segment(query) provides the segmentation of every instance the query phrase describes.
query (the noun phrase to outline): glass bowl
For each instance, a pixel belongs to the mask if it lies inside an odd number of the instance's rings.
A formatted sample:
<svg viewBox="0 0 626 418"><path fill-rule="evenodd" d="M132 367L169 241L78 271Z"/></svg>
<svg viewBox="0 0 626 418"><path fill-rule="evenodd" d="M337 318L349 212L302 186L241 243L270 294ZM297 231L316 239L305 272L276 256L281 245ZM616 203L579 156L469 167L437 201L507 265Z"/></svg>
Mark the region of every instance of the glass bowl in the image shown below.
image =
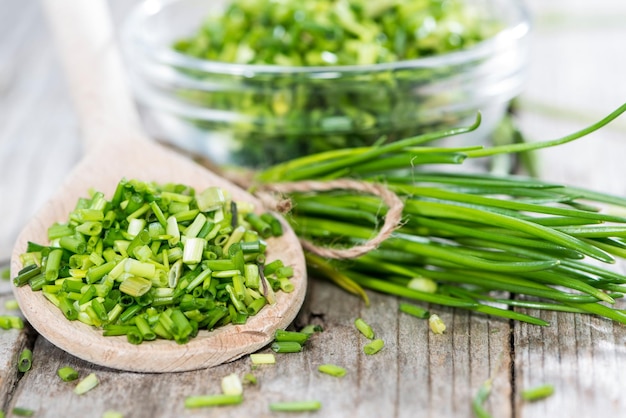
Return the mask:
<svg viewBox="0 0 626 418"><path fill-rule="evenodd" d="M503 27L498 33L468 49L419 59L369 65L303 67L270 65L247 65L197 59L177 52L172 48L174 41L193 34L209 14L221 13L227 1L185 0L147 0L133 9L123 24L121 42L131 86L147 133L156 139L205 158L219 165L236 165L261 168L296 157L333 149L369 145L381 139L391 141L430 131L470 125L479 111L482 115L481 127L462 140L462 145L474 145L485 140L503 116L510 101L522 91L525 82L528 58L529 16L520 0L470 0L488 23L499 22Z"/></svg>

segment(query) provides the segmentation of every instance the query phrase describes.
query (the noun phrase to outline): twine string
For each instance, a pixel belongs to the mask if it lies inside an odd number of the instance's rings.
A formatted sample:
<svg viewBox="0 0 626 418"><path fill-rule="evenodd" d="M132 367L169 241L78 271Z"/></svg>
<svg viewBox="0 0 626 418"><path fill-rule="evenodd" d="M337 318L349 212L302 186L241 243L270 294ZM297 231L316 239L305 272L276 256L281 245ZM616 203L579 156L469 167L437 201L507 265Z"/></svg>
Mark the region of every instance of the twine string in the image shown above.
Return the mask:
<svg viewBox="0 0 626 418"><path fill-rule="evenodd" d="M300 242L303 248L324 258L345 259L355 258L365 254L375 249L392 234L401 222L404 204L397 194L381 184L347 179L339 179L328 181L304 181L269 184L264 184L255 188L254 193L262 202L266 208L285 214L292 209L291 200L280 196L295 192L327 191L338 190L353 190L377 196L389 207L383 224L375 236L359 245L347 248L334 248L318 246L305 239L300 238Z"/></svg>

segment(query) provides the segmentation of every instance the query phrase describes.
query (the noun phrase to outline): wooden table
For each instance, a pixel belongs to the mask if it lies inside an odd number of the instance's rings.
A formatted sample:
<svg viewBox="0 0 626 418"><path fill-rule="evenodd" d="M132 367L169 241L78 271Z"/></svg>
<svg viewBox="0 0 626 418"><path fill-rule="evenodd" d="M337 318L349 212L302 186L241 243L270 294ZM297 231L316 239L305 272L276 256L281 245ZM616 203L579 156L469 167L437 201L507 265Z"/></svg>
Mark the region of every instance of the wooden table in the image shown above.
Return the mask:
<svg viewBox="0 0 626 418"><path fill-rule="evenodd" d="M254 370L260 383L245 389L245 403L236 407L190 410L183 407L184 396L219 393L221 377L233 372L241 374L252 370L248 358L207 370L163 375L119 372L92 365L64 353L29 329L0 331L0 409L8 411L17 406L36 410L35 417L101 417L106 410L116 410L126 417L275 416L267 410L270 401L316 399L323 402L323 410L311 415L329 417L471 417L471 400L485 380L493 378L493 392L484 406L496 417L563 417L624 416L626 412L626 331L623 326L589 316L548 313L538 314L553 325L548 328L511 323L465 312L434 307L449 327L444 335L434 335L423 321L397 314L398 299L370 292L371 307L323 281L313 280L296 325L321 324L326 331L315 336L302 354L278 356L277 364ZM40 5L34 0L3 0L0 16L0 239L0 259L6 265L14 239L21 227L55 190L81 154L77 122ZM536 20L530 82L521 98L520 122L524 132L532 140L555 138L573 132L604 116L626 100L626 3L612 1L531 0L527 2ZM626 196L623 158L626 154L626 116L579 142L539 153L541 178ZM101 384L83 396L74 395L71 384L62 382L54 373L62 365L73 365L83 376L95 371ZM359 349L363 342L351 323L358 315L370 322L387 344L377 356L364 356ZM544 383L555 385L554 396L534 404L520 401L520 390ZM34 349L34 367L25 374L17 373L15 358L24 347ZM343 365L349 372L341 380L316 372L317 365L328 362ZM8 313L3 303L12 298L9 281L0 282L0 314ZM111 1L117 22L132 2Z"/></svg>

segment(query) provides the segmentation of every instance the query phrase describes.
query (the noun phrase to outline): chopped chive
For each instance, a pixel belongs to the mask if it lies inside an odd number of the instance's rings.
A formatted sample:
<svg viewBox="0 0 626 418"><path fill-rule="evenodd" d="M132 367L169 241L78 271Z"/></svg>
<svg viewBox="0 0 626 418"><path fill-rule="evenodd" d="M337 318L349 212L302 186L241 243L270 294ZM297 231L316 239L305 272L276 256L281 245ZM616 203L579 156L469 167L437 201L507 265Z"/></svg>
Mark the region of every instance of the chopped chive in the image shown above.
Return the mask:
<svg viewBox="0 0 626 418"><path fill-rule="evenodd" d="M7 330L10 329L24 329L24 323L22 318L18 316L2 315L0 317L0 328Z"/></svg>
<svg viewBox="0 0 626 418"><path fill-rule="evenodd" d="M17 416L31 417L35 415L35 410L29 409L30 408L19 407L15 407L12 409L12 413Z"/></svg>
<svg viewBox="0 0 626 418"><path fill-rule="evenodd" d="M379 352L384 346L384 341L381 339L374 339L363 347L363 350L365 354L369 355L373 355Z"/></svg>
<svg viewBox="0 0 626 418"><path fill-rule="evenodd" d="M243 396L241 394L237 395L217 394L213 395L190 396L185 398L184 405L187 408L191 408L210 407L219 406L236 405L241 404L243 400Z"/></svg>
<svg viewBox="0 0 626 418"><path fill-rule="evenodd" d="M521 392L521 396L523 400L530 401L536 401L551 396L554 392L554 386L550 384L544 384L532 388L526 389Z"/></svg>
<svg viewBox="0 0 626 418"><path fill-rule="evenodd" d="M77 379L78 379L79 375L77 371L71 367L69 366L65 366L63 367L62 367L57 370L57 374L62 381L66 382L73 381Z"/></svg>
<svg viewBox="0 0 626 418"><path fill-rule="evenodd" d="M297 342L293 341L276 341L271 344L271 349L277 353L294 353L302 351L302 345Z"/></svg>
<svg viewBox="0 0 626 418"><path fill-rule="evenodd" d="M476 394L472 400L472 409L477 418L491 418L492 416L485 410L483 405L486 400L490 394L492 385L491 379L489 379L483 383Z"/></svg>
<svg viewBox="0 0 626 418"><path fill-rule="evenodd" d="M77 320L100 329L105 336L124 335L130 343L136 344L161 338L184 344L197 335L200 329L211 329L228 324L245 324L249 316L256 315L267 305L276 303L274 292L281 290L276 276L262 282L259 260L264 264L267 245L242 217L254 210L253 204L232 202L228 192L214 187L197 194L193 188L183 185L150 183L121 179L112 200L107 202L102 192L92 191L89 198L80 198L65 224L55 224L48 231L54 237L52 247L29 242L26 251L20 257L23 267L14 279L15 287L29 284L33 291L39 291L70 320ZM0 327L10 329L24 323L6 316L0 316ZM284 283L282 289L289 292L291 283ZM283 267L279 259L273 266Z"/></svg>
<svg viewBox="0 0 626 418"><path fill-rule="evenodd" d="M275 330L274 341L281 342L296 342L302 346L309 338L309 334L300 332L293 331L279 330Z"/></svg>
<svg viewBox="0 0 626 418"><path fill-rule="evenodd" d="M318 370L323 373L328 374L332 376L339 377L343 377L346 373L346 369L342 367L332 364L325 364L318 366Z"/></svg>
<svg viewBox="0 0 626 418"><path fill-rule="evenodd" d="M95 388L99 383L99 381L95 373L90 373L78 383L74 389L74 394L81 395Z"/></svg>
<svg viewBox="0 0 626 418"><path fill-rule="evenodd" d="M250 354L250 359L252 363L252 364L256 365L265 364L275 364L276 360L274 354L270 353L252 353L254 354Z"/></svg>
<svg viewBox="0 0 626 418"><path fill-rule="evenodd" d="M221 383L222 393L226 395L243 395L243 389L241 380L236 373L232 373L222 378Z"/></svg>
<svg viewBox="0 0 626 418"><path fill-rule="evenodd" d="M290 402L273 402L269 404L269 410L276 412L298 412L315 411L321 409L321 402L317 401L294 401Z"/></svg>
<svg viewBox="0 0 626 418"><path fill-rule="evenodd" d="M323 326L310 324L311 325L307 325L300 330L299 332L306 334L311 335L317 332L324 332L322 327Z"/></svg>
<svg viewBox="0 0 626 418"><path fill-rule="evenodd" d="M104 412L101 418L124 418L122 413L113 410L109 410Z"/></svg>
<svg viewBox="0 0 626 418"><path fill-rule="evenodd" d="M354 322L354 324L361 334L365 336L365 337L369 339L373 339L375 338L375 334L373 330L370 325L366 323L363 319L359 318L357 318Z"/></svg>
<svg viewBox="0 0 626 418"><path fill-rule="evenodd" d="M20 353L18 360L17 366L19 371L23 373L24 373L30 370L32 365L32 357L33 355L31 350L29 349L23 349Z"/></svg>
<svg viewBox="0 0 626 418"><path fill-rule="evenodd" d="M259 382L258 381L255 375L251 373L246 373L243 378L243 383L246 384L250 384L255 385Z"/></svg>
<svg viewBox="0 0 626 418"><path fill-rule="evenodd" d="M431 330L434 334L443 334L446 329L446 325L445 324L437 314L432 314L428 319L429 326Z"/></svg>

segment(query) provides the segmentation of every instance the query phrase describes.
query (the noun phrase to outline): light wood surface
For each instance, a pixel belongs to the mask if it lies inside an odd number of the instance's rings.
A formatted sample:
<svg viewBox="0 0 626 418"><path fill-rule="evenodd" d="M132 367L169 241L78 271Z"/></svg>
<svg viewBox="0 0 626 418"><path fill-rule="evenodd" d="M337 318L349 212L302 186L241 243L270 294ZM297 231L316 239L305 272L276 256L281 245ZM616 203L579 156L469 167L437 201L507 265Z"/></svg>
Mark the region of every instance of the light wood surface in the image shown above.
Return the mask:
<svg viewBox="0 0 626 418"><path fill-rule="evenodd" d="M623 416L625 409L626 332L623 326L589 316L548 313L538 314L552 324L549 328L501 321L470 313L436 308L449 328L444 335L432 335L424 321L397 314L398 299L370 292L371 307L325 282L309 279L307 296L294 325L321 324L325 331L313 337L302 354L277 356L277 365L253 369L247 357L213 368L161 375L121 372L91 364L66 353L31 331L0 330L0 392L4 411L16 406L35 408L37 417L57 417L67 410L80 417L101 417L105 410L117 410L127 417L254 417L277 416L268 411L269 401L317 399L324 403L321 412L297 416L353 417L472 417L471 400L485 380L493 377L493 390L484 407L495 417L570 417ZM33 0L5 0L0 18L0 218L0 252L7 260L18 232L57 188L82 154L77 115L70 103L68 89L39 4ZM626 3L609 0L528 0L535 19L530 80L520 102L520 126L531 140L556 138L579 129L615 109L626 100L625 70ZM605 129L575 143L538 154L542 179L626 195L623 158L626 153L626 120L623 116ZM232 372L242 374L253 370L259 381L258 385L246 387L244 404L230 408L191 410L183 408L184 396L218 393L220 378ZM81 397L72 392L73 385L62 382L54 375L58 367L70 364L84 376L94 371L100 379L100 386ZM387 344L377 356L366 356L359 350L364 342L351 323L358 315L369 321ZM520 391L544 383L554 384L556 393L549 398L535 403L521 402ZM15 357L24 346L34 348L33 369L22 376L15 369ZM321 363L334 363L347 367L348 374L339 380L316 372ZM110 0L118 23L133 2ZM1 282L0 313L7 313L2 302L12 298L9 285Z"/></svg>

